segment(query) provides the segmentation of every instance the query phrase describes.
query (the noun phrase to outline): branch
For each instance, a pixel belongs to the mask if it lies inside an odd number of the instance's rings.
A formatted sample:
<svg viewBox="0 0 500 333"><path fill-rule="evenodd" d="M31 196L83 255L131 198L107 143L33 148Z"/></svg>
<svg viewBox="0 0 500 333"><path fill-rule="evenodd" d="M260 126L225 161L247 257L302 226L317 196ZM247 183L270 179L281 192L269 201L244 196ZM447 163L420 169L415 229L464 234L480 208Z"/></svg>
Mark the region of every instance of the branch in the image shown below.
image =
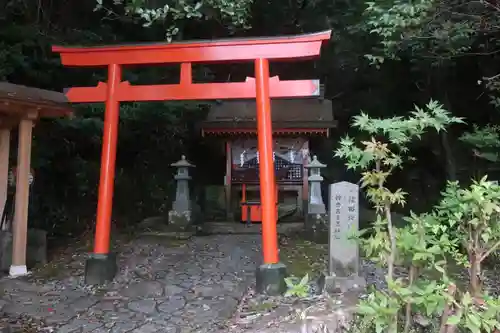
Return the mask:
<svg viewBox="0 0 500 333"><path fill-rule="evenodd" d="M487 251L481 256L480 261L481 262L487 257L500 246L500 240L499 240Z"/></svg>
<svg viewBox="0 0 500 333"><path fill-rule="evenodd" d="M493 80L500 77L500 73L498 74L497 74L491 77L485 77L482 79L487 80Z"/></svg>
<svg viewBox="0 0 500 333"><path fill-rule="evenodd" d="M455 295L456 289L456 285L452 284L450 284L448 288L447 294L451 299L446 302L445 306L441 320L440 326L439 333L446 333L447 331L451 331L455 330L450 326L452 325L447 325L447 323L449 316L454 314L453 303L453 298Z"/></svg>

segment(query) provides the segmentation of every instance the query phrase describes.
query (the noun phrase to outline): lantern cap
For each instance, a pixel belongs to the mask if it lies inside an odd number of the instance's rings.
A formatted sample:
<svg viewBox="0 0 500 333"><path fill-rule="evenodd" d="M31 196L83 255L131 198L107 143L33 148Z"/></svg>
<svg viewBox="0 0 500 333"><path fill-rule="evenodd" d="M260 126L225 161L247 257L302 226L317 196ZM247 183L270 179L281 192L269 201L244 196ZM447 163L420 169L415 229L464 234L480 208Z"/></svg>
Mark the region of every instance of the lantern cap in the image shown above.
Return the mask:
<svg viewBox="0 0 500 333"><path fill-rule="evenodd" d="M172 167L194 167L196 166L188 162L185 155L182 155L180 160L176 162L171 164Z"/></svg>
<svg viewBox="0 0 500 333"><path fill-rule="evenodd" d="M309 169L312 168L323 168L327 166L328 165L323 164L320 162L318 160L316 155L314 155L312 161L305 166L305 168Z"/></svg>

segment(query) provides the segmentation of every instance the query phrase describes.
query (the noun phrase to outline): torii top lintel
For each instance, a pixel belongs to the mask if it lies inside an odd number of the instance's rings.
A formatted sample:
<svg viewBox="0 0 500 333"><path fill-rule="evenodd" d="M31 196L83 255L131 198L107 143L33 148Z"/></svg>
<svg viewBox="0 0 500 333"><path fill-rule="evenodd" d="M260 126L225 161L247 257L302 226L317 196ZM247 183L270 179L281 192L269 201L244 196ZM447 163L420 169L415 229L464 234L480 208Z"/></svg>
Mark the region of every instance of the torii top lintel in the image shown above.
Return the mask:
<svg viewBox="0 0 500 333"><path fill-rule="evenodd" d="M52 47L53 52L60 53L62 64L68 66L103 66L113 64L123 65L146 64L175 63L192 63L201 62L206 63L219 62L249 61L261 58L270 60L301 59L313 58L319 56L321 45L331 38L331 30L315 33L291 36L256 38L247 38L201 41L192 41L169 43L156 43L128 45L85 47L74 47L56 46Z"/></svg>

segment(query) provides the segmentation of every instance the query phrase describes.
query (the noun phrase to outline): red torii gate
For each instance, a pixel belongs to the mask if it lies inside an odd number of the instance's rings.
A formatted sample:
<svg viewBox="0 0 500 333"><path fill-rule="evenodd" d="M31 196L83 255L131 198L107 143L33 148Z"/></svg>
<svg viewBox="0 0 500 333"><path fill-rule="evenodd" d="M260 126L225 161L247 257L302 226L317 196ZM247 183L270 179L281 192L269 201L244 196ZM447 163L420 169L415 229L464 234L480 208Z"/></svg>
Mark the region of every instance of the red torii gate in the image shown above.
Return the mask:
<svg viewBox="0 0 500 333"><path fill-rule="evenodd" d="M62 64L66 66L108 66L108 83L101 82L95 87L80 87L70 88L65 92L68 100L75 103L88 102L105 102L105 116L94 250L93 255L87 260L85 278L87 283L100 284L113 278L116 272L116 258L110 251L110 234L119 112L119 103L127 101L203 100L220 99L242 99L257 98L257 119L258 147L260 154L260 173L262 216L262 235L263 263L257 271L257 283L260 290L270 293L282 292L283 285L283 275L287 273L285 266L279 263L276 226L277 220L275 205L275 178L272 154L273 150L270 98L319 96L319 80L298 80L282 81L277 77L269 78L269 61L280 61L292 59L308 59L318 57L322 44L331 38L331 30L317 33L294 36L183 42L175 43L151 43L147 44L89 47L74 47L52 46L53 52L60 53ZM255 79L249 78L244 82L214 83L192 83L192 63L242 62L243 61L255 61ZM152 64L164 64L166 63L181 63L180 83L164 85L134 85L122 80L122 66L127 65Z"/></svg>

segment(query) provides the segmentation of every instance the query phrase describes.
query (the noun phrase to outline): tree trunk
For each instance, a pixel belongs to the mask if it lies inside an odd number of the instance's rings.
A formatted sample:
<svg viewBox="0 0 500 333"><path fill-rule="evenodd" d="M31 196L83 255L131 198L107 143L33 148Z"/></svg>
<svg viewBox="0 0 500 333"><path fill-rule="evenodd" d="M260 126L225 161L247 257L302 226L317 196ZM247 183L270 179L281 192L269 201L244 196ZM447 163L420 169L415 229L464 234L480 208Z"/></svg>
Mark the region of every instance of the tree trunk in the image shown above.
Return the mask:
<svg viewBox="0 0 500 333"><path fill-rule="evenodd" d="M480 259L477 254L472 254L470 257L470 264L471 266L469 270L470 276L470 292L472 296L472 297L477 298L475 297L480 297L482 291L481 272L481 264Z"/></svg>

